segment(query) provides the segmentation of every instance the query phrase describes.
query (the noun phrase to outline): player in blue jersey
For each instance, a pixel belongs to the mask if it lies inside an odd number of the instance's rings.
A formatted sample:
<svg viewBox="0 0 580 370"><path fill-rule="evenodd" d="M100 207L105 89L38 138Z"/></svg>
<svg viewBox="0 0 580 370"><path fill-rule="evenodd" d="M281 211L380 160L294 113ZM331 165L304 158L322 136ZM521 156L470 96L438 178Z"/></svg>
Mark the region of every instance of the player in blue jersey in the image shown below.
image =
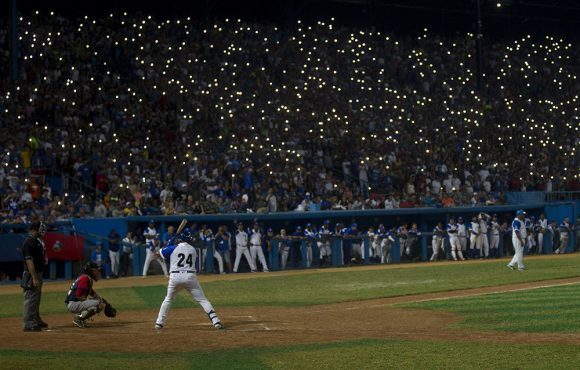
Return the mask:
<svg viewBox="0 0 580 370"><path fill-rule="evenodd" d="M518 269L521 271L526 269L523 263L523 252L527 235L527 230L526 230L524 221L526 213L521 209L516 212L516 218L512 222L512 242L515 252L513 257L507 267L514 271L516 263L518 265Z"/></svg>

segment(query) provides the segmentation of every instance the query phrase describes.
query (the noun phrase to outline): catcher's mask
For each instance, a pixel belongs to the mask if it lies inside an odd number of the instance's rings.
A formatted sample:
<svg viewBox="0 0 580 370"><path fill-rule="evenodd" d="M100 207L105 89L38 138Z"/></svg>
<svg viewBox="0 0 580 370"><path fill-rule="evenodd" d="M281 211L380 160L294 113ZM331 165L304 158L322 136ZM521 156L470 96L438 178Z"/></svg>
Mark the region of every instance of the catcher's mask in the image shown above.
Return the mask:
<svg viewBox="0 0 580 370"><path fill-rule="evenodd" d="M100 277L103 273L103 269L100 267L95 263L91 261L89 261L83 266L82 271L85 274L89 275L93 280L98 281ZM98 271L100 274L95 273Z"/></svg>

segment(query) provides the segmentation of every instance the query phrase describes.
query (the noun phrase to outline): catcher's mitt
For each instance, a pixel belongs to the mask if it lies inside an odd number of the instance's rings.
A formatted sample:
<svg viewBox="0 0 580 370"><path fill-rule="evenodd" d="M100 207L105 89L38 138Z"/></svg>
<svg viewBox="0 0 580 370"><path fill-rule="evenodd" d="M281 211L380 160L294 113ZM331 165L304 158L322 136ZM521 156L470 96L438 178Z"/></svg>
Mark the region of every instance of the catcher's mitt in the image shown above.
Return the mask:
<svg viewBox="0 0 580 370"><path fill-rule="evenodd" d="M117 310L109 303L107 303L104 310L105 316L112 318L116 317L117 313Z"/></svg>

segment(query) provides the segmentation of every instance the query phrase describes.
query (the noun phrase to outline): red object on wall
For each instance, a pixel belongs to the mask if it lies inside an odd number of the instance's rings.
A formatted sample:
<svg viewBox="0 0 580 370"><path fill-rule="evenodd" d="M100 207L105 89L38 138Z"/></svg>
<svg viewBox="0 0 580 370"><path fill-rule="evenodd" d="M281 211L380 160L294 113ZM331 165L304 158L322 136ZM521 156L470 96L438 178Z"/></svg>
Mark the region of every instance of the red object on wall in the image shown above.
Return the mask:
<svg viewBox="0 0 580 370"><path fill-rule="evenodd" d="M51 260L72 260L74 261L83 259L83 248L85 240L84 237L78 236L71 236L58 233L46 233L44 239L46 252L46 256Z"/></svg>

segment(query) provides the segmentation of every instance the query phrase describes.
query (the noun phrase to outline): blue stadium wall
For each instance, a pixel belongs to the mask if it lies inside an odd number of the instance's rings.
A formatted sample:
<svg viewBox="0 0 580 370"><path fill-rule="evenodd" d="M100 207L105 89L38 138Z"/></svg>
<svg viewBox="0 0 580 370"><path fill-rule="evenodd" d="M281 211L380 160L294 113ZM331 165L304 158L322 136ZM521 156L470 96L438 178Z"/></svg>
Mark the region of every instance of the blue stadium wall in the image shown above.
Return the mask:
<svg viewBox="0 0 580 370"><path fill-rule="evenodd" d="M108 235L113 228L123 237L129 230L140 235L150 219L155 221L158 232L163 235L169 225L177 225L184 218L191 222L195 221L199 226L206 224L214 230L220 225L225 224L231 232L234 228L234 221L242 222L248 227L255 219L266 228L271 227L277 233L281 227L286 228L289 234L293 232L296 226L303 226L309 222L319 227L325 220L330 220L332 224L341 222L348 226L353 222L357 222L359 230L364 231L370 226L376 226L382 223L388 228L400 225L404 222L411 223L416 222L422 234L419 242L420 260L426 261L431 253L431 232L439 220L446 224L450 217L456 218L461 216L468 221L474 213L483 212L499 215L499 219L512 219L515 211L521 207L531 215L538 217L543 211L548 220L554 220L559 224L565 217L569 217L572 225L580 214L580 201L544 203L542 197L535 193L521 193L512 197L511 201L518 201L518 205L491 206L485 207L427 208L416 208L383 210L294 212L270 214L247 213L240 214L200 215L176 216L144 216L120 218L90 219L74 219L69 222L59 222L57 231L69 235L80 235L85 237L84 255L87 259L95 244L100 242L106 251L108 247ZM26 235L21 225L0 225L0 264L8 262L16 262L21 260L20 247ZM54 262L50 263L46 278L63 278L70 279L79 266L71 266L70 262ZM133 274L137 275L141 274L145 253L144 248L134 247ZM569 238L568 253L578 248L574 232ZM274 270L278 267L277 254L272 254L269 262ZM550 238L546 238L544 249L548 254L552 251ZM399 262L397 242L393 252L394 257L393 262ZM206 271L212 271L211 255L207 261ZM338 266L341 262L337 260L333 263Z"/></svg>

